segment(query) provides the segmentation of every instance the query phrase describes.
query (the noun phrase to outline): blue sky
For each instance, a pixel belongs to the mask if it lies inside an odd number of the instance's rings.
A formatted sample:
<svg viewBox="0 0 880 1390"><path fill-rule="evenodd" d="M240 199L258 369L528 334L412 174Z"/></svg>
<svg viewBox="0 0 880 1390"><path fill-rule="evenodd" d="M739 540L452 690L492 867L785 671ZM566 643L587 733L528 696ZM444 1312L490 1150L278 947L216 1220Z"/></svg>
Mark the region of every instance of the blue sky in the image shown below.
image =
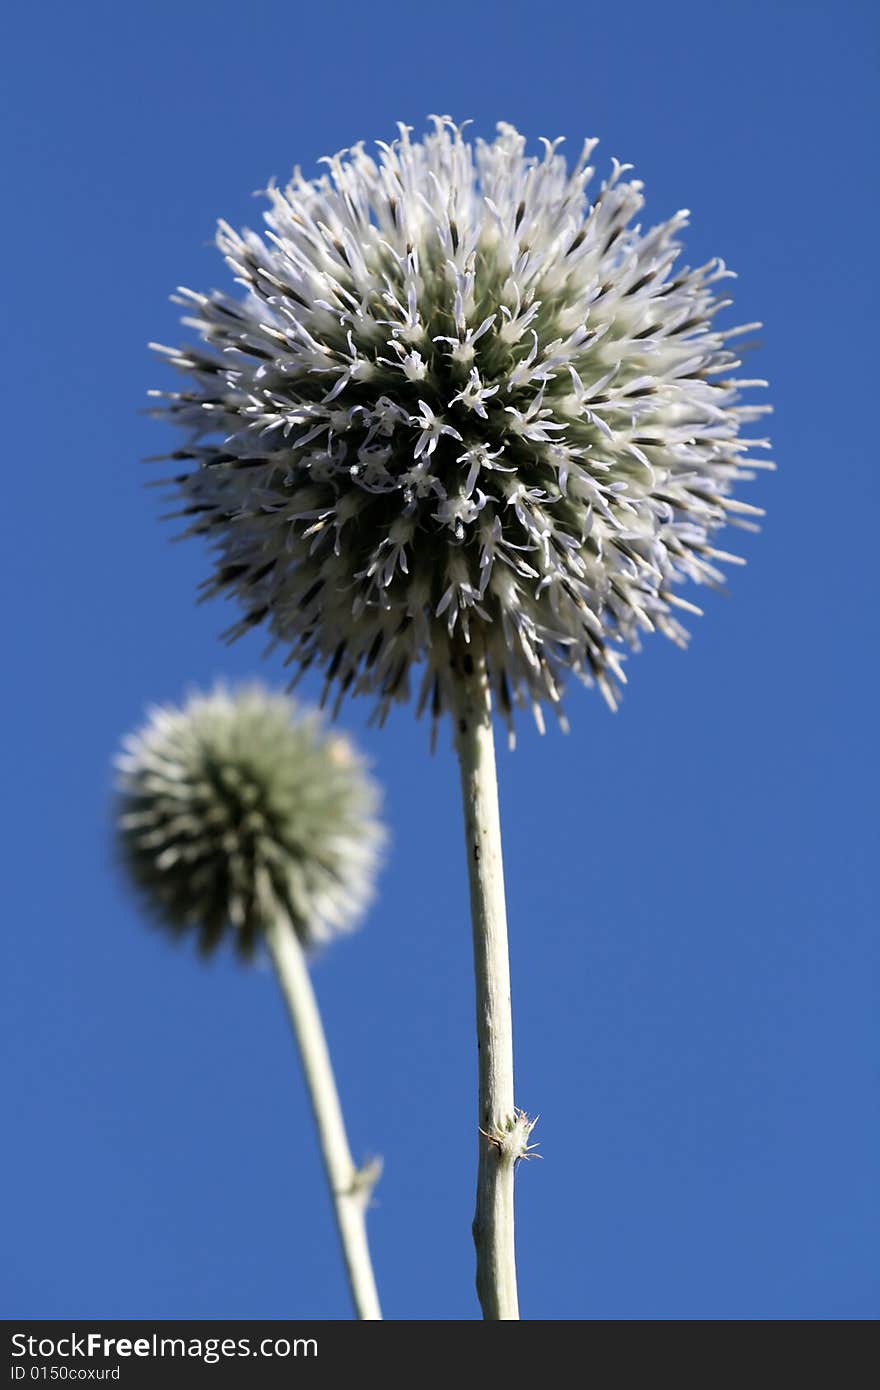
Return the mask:
<svg viewBox="0 0 880 1390"><path fill-rule="evenodd" d="M732 575L729 597L696 595L707 610L685 655L657 637L629 665L630 688L616 717L592 691L571 691L569 736L523 729L516 753L500 753L520 1105L540 1117L541 1160L520 1170L518 1204L522 1314L537 1319L862 1319L877 1316L876 916L876 462L868 416L875 398L877 13L867 3L595 4L292 5L152 2L18 7L8 18L3 122L6 172L4 588L13 655L1 693L6 731L3 1013L7 1136L0 1163L7 1199L0 1311L5 1318L348 1317L346 1293L294 1047L270 973L219 958L207 968L142 923L113 868L108 811L113 750L146 706L225 675L283 680L279 657L263 662L258 635L228 650L218 640L227 610L193 603L208 562L196 542L174 545L140 461L170 437L142 412L147 387L164 383L144 344L175 339L174 285L226 285L212 238L215 218L257 222L251 191L336 149L446 111L487 135L504 118L532 137L600 135L599 155L630 160L646 184L648 221L689 206L688 263L722 255L737 272L735 320L766 323L749 373L770 378L777 475L764 475L751 494L769 509L762 535L735 539L750 563ZM355 1151L386 1158L370 1232L387 1316L402 1319L475 1318L470 1237L475 1148L475 1066L466 885L455 767L447 735L431 759L425 729L404 709L380 732L366 728L368 709L350 703L341 719L368 751L385 786L393 852L365 929L326 954L315 970Z"/></svg>

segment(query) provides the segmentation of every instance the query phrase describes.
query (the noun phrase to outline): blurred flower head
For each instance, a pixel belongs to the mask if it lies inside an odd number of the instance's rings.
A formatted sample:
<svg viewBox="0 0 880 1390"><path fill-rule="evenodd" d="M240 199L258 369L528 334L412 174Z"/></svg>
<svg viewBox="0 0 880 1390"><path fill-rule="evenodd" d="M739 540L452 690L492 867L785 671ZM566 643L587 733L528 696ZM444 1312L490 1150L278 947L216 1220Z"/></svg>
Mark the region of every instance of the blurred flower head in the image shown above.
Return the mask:
<svg viewBox="0 0 880 1390"><path fill-rule="evenodd" d="M392 702L408 698L417 670L419 704L437 715L447 706L458 663L471 642L485 651L496 698L509 719L513 704L557 705L568 673L596 683L613 706L622 676L620 651L656 628L681 646L688 639L675 610L700 611L674 591L684 581L721 582L714 533L726 523L749 526L758 511L732 494L762 464L749 455L767 441L742 437L742 428L768 408L741 404L742 382L730 340L755 325L719 331L714 316L729 303L715 288L731 274L719 260L694 269L676 267L686 211L646 231L633 221L643 206L642 187L619 162L591 197L593 139L570 171L554 142L532 157L516 129L501 123L495 141L470 143L449 118L435 118L433 131L415 142L407 126L373 158L360 143L328 160L323 176L269 188L264 235L220 224L217 242L241 288L241 294L179 292L197 341L180 349L157 347L188 381L157 410L187 431L186 445L171 456L194 465L173 481L191 532L209 537L217 560L206 590L233 594L244 612L232 635L264 621L296 665L323 668L329 687L373 695L383 717Z"/></svg>
<svg viewBox="0 0 880 1390"><path fill-rule="evenodd" d="M288 698L255 685L232 691L219 687L210 694L194 694L183 707L154 707L143 727L125 739L118 760L117 836L124 863L154 916L176 932L195 931L202 951L209 952L229 933L242 954L250 955L267 925L280 911L287 914L303 945L309 948L354 925L371 897L384 832L377 818L379 791L352 745L342 736L325 732L318 714L300 709Z"/></svg>

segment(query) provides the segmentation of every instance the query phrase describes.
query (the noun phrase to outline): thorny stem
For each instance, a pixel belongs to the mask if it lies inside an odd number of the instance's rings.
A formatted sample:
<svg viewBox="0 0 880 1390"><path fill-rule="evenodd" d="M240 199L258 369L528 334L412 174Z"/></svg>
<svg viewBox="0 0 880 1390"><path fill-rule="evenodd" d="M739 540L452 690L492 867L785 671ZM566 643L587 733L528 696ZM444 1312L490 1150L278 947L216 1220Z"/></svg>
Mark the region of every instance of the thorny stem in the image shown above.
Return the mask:
<svg viewBox="0 0 880 1390"><path fill-rule="evenodd" d="M267 941L295 1033L316 1124L354 1306L358 1320L381 1320L382 1316L372 1268L366 1232L366 1211L382 1165L376 1159L359 1170L352 1159L324 1032L303 949L290 922L281 913L267 930Z"/></svg>
<svg viewBox="0 0 880 1390"><path fill-rule="evenodd" d="M484 659L475 651L467 651L459 658L454 711L456 744L460 766L471 904L476 992L476 1017L479 1064L479 1154L476 1207L473 1228L477 1259L476 1283L484 1320L515 1320L519 1318L514 1244L514 1172L517 1159L526 1155L531 1124L514 1106L512 1025L509 968L500 823L489 683Z"/></svg>

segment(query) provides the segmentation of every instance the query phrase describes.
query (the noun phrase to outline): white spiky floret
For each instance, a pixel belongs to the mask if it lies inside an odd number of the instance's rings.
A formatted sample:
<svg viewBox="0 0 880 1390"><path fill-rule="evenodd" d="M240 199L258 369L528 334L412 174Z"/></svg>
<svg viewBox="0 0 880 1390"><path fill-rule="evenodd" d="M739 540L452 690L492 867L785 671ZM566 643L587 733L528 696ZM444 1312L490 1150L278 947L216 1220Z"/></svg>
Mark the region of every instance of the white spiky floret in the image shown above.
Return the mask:
<svg viewBox="0 0 880 1390"><path fill-rule="evenodd" d="M361 143L326 160L327 173L310 181L297 169L287 188L269 187L265 235L220 224L217 241L244 294L180 292L197 345L159 349L191 382L158 410L188 431L187 444L172 455L196 466L174 480L191 533L208 535L217 555L207 591L233 593L245 608L233 636L264 620L294 665L324 669L328 688L373 694L381 717L418 682L419 708L447 709L456 670L478 642L501 709L510 721L514 704L558 705L567 673L596 682L613 707L623 677L620 651L656 628L681 646L688 638L674 611L700 612L673 590L684 581L720 584L719 563L737 559L714 547L714 533L724 524L751 527L760 510L732 497L733 489L769 462L752 454L768 444L741 431L770 407L741 403L741 391L765 382L736 380L738 361L728 342L757 324L718 330L714 316L729 304L714 287L731 274L720 260L676 271L685 211L646 231L632 221L643 205L642 187L619 162L590 199L592 139L570 171L555 142L545 141L543 157L526 155L524 139L506 123L492 142L465 140L463 129L444 117L418 142L407 126L373 158Z"/></svg>
<svg viewBox="0 0 880 1390"><path fill-rule="evenodd" d="M356 925L371 899L385 832L378 818L379 790L349 739L325 730L318 712L297 706L290 697L253 684L231 689L220 684L209 693L193 693L182 706L152 706L142 727L126 737L116 763L119 775L116 832L121 861L157 921L177 932L195 931L202 951L209 952L228 934L242 954L250 955L280 913L284 914L303 945L309 949Z"/></svg>

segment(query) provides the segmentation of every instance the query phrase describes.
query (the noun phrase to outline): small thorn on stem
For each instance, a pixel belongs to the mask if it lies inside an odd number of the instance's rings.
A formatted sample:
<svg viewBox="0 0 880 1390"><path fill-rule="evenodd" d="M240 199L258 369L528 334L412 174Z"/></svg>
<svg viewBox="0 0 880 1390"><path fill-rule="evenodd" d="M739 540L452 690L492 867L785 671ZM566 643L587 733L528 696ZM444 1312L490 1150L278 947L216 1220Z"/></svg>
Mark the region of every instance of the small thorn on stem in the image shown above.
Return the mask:
<svg viewBox="0 0 880 1390"><path fill-rule="evenodd" d="M369 1158L358 1168L353 1171L350 1184L345 1195L356 1198L365 1210L371 1205L373 1191L381 1176L383 1169L383 1159L377 1155Z"/></svg>
<svg viewBox="0 0 880 1390"><path fill-rule="evenodd" d="M542 1157L535 1152L537 1146L529 1143L529 1138L538 1120L538 1115L533 1120L522 1110L516 1109L503 1127L497 1125L490 1132L480 1128L479 1133L493 1147L497 1149L502 1160L514 1164L524 1159Z"/></svg>

